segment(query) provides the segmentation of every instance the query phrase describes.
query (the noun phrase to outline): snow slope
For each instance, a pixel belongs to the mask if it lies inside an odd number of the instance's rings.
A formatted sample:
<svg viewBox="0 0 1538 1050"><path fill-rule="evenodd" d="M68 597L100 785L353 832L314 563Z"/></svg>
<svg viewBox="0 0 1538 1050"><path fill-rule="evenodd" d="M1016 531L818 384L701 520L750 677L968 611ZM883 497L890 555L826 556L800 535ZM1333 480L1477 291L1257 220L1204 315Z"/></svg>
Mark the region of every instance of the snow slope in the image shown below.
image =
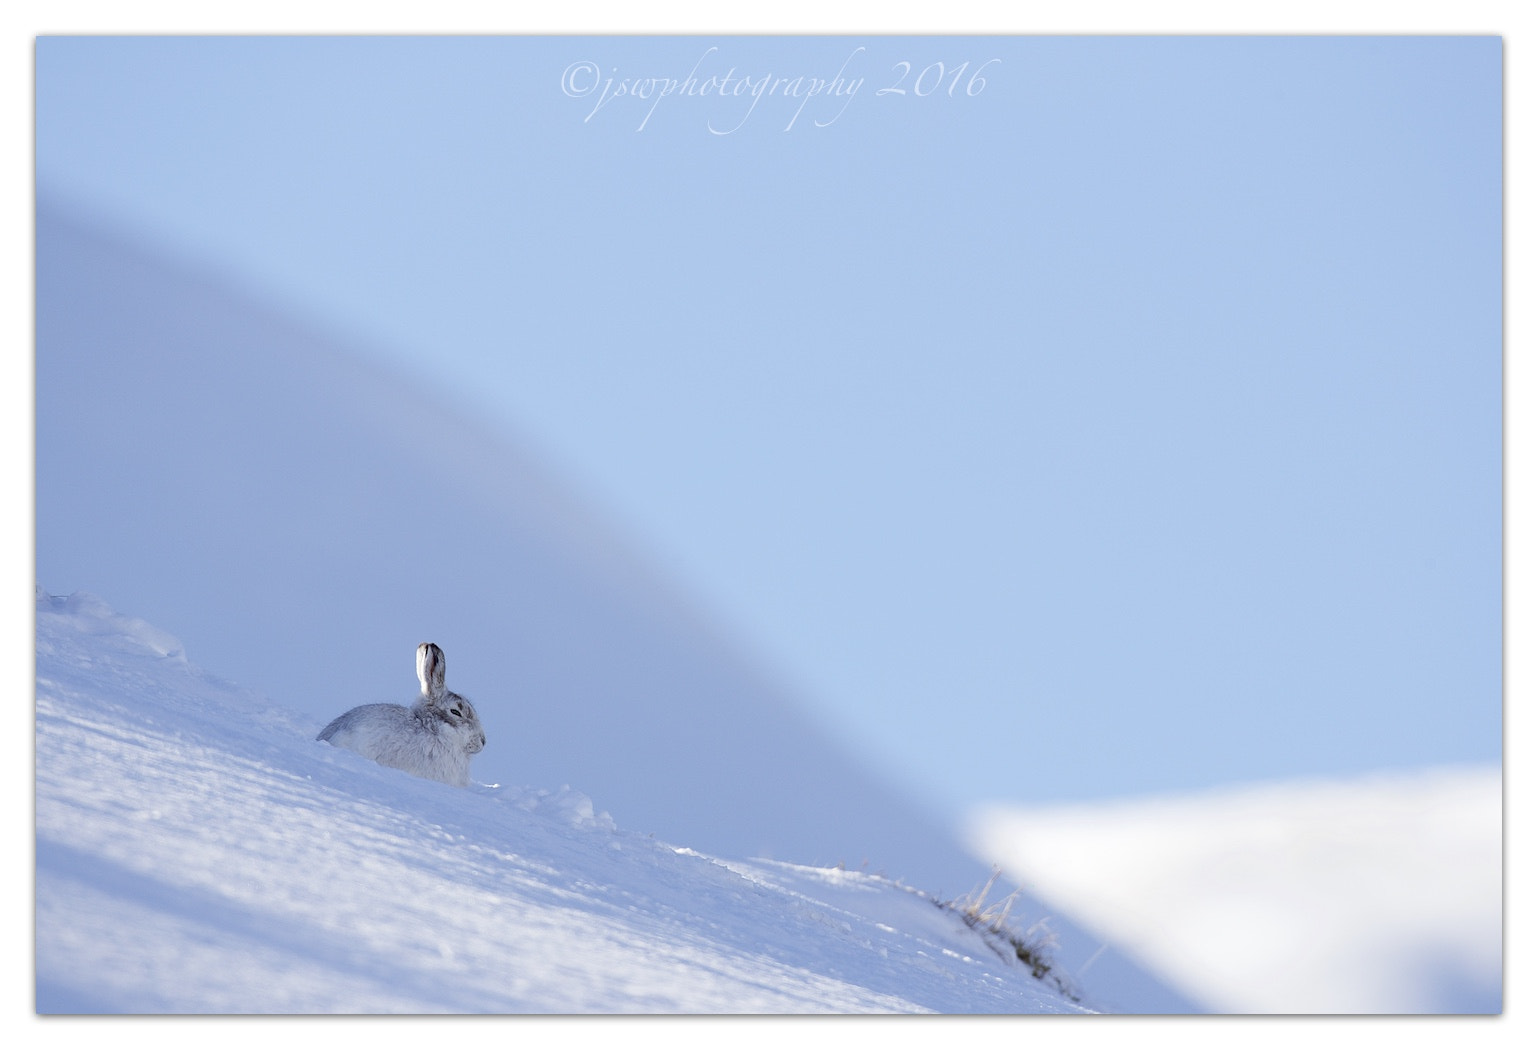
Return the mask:
<svg viewBox="0 0 1538 1050"><path fill-rule="evenodd" d="M458 789L385 768L313 739L321 723L211 676L188 662L177 639L82 592L63 599L39 592L37 607L37 1008L41 1013L486 1012L538 1013L823 1012L1070 1013L1084 1010L986 936L915 890L862 871L714 857L618 827L579 792L484 784Z"/></svg>

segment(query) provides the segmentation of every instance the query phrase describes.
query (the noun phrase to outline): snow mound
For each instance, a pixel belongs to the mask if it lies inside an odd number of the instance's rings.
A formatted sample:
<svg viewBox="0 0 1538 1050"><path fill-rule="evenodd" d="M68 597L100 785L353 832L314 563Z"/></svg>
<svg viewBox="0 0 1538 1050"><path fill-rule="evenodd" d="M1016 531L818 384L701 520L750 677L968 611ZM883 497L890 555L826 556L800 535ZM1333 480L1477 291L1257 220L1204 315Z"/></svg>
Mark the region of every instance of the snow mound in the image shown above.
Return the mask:
<svg viewBox="0 0 1538 1050"><path fill-rule="evenodd" d="M37 587L38 614L59 614L70 628L79 633L103 639L106 645L124 652L143 652L184 662L186 658L182 644L177 638L137 618L120 615L98 596L82 591L66 596L52 596Z"/></svg>
<svg viewBox="0 0 1538 1050"><path fill-rule="evenodd" d="M36 970L39 1013L890 1013L1076 1013L1084 1010L923 894L870 874L765 861L725 861L623 830L579 791L484 785L461 789L411 776L313 740L319 725L195 668L166 635L86 594L57 599L39 591L36 624Z"/></svg>
<svg viewBox="0 0 1538 1050"><path fill-rule="evenodd" d="M593 803L587 796L564 785L558 790L511 787L499 785L477 785L475 789L479 793L514 805L526 812L535 813L577 828L595 828L612 832L619 830L608 812L595 813Z"/></svg>

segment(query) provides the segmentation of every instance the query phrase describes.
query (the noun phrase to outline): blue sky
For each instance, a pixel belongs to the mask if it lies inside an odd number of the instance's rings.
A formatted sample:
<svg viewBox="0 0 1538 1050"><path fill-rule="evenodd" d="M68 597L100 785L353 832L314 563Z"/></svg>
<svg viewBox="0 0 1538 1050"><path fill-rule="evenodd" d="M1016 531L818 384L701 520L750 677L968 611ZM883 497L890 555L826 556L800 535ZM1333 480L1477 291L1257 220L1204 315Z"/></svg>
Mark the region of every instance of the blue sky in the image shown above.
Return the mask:
<svg viewBox="0 0 1538 1050"><path fill-rule="evenodd" d="M1101 798L1253 779L1499 759L1501 735L1501 42L1497 37L695 38L42 39L37 46L37 187L188 256L425 377L544 456L802 695L840 737L944 805ZM843 97L727 96L573 97L595 69L597 81L670 79L719 89L844 77Z"/></svg>

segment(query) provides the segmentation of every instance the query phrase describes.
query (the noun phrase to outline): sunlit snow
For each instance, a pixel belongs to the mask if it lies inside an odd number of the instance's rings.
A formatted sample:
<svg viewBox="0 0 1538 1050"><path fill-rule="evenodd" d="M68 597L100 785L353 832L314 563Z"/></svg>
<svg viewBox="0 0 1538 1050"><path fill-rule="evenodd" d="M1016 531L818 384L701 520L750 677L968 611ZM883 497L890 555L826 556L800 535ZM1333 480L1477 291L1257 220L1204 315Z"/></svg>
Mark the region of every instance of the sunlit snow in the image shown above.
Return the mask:
<svg viewBox="0 0 1538 1050"><path fill-rule="evenodd" d="M969 836L1040 894L1143 961L1194 997L1223 1012L1298 1013L1500 1012L1502 1008L1503 903L1502 770L1478 765L1346 779L1265 784L1186 795L1036 809L1002 805L978 811Z"/></svg>
<svg viewBox="0 0 1538 1050"><path fill-rule="evenodd" d="M314 739L318 724L189 664L174 638L83 593L64 598L39 593L37 611L37 1005L39 1012L496 1012L535 1013L827 1012L1066 1013L1084 1009L924 894L871 873L710 856L622 828L577 789L475 784L463 790L383 767Z"/></svg>

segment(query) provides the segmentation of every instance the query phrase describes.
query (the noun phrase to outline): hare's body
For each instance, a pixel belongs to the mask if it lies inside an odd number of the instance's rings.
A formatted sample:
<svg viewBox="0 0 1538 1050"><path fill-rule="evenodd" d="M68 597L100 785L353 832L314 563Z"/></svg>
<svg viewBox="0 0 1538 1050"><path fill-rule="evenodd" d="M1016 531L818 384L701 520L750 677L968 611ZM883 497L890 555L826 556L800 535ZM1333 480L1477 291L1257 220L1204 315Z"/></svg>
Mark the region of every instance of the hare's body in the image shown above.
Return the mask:
<svg viewBox="0 0 1538 1050"><path fill-rule="evenodd" d="M422 693L413 706L385 703L357 706L334 719L317 737L390 767L457 786L468 787L470 758L484 748L486 737L471 702L444 687L445 662L442 651L433 642L418 646L418 674Z"/></svg>
<svg viewBox="0 0 1538 1050"><path fill-rule="evenodd" d="M379 703L354 708L335 719L321 733L317 739L354 751L383 765L461 787L468 786L471 756L483 747L483 736L478 730L470 732L468 724L455 727L419 703L409 708L399 704Z"/></svg>

